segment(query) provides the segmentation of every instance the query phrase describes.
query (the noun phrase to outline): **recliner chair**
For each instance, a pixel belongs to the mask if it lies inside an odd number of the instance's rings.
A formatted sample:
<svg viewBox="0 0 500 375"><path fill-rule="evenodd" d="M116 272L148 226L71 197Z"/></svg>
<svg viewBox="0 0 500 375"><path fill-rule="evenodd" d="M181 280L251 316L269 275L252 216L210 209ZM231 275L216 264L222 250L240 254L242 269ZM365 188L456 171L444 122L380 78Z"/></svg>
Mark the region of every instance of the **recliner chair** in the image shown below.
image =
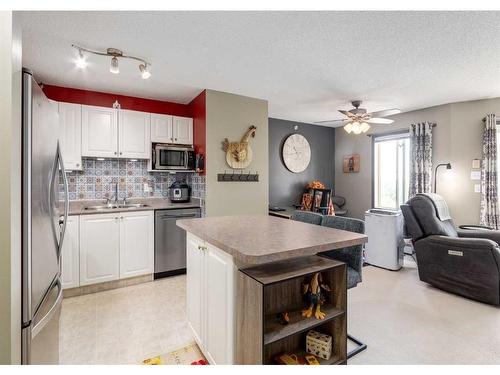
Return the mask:
<svg viewBox="0 0 500 375"><path fill-rule="evenodd" d="M447 207L442 197L434 194L417 194L401 207L405 220L406 231L411 237L416 255L420 280L430 284L440 289L472 299L494 305L500 305L500 231L478 226L462 226L457 230L453 221L448 215L440 215L441 210L447 211Z"/></svg>

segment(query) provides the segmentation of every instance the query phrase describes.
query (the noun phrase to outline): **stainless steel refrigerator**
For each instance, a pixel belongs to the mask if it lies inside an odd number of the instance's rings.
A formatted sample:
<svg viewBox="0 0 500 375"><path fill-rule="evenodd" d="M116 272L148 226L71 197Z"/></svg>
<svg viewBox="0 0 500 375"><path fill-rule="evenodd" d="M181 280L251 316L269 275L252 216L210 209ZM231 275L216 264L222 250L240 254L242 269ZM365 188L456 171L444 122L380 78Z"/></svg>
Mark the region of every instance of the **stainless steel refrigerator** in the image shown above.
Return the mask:
<svg viewBox="0 0 500 375"><path fill-rule="evenodd" d="M61 271L61 253L68 212L68 194L66 176L58 142L59 124L57 104L50 102L29 71L23 70L23 119L22 123L23 137L23 201L22 306L22 364L59 364L59 319L62 300ZM63 183L64 192L59 192L60 179Z"/></svg>

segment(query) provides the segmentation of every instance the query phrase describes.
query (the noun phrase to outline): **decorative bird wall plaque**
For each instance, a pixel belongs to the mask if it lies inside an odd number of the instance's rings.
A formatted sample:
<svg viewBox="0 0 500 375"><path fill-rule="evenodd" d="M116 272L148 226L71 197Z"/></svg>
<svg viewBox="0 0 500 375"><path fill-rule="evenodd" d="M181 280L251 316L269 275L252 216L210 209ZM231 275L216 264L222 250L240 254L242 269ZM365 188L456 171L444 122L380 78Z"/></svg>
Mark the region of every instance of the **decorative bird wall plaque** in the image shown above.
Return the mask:
<svg viewBox="0 0 500 375"><path fill-rule="evenodd" d="M222 148L225 153L226 151L226 161L229 166L234 169L242 169L247 168L250 164L252 160L253 155L252 150L250 146L250 140L255 137L257 127L252 125L248 129L239 142L230 142L226 137L222 144Z"/></svg>

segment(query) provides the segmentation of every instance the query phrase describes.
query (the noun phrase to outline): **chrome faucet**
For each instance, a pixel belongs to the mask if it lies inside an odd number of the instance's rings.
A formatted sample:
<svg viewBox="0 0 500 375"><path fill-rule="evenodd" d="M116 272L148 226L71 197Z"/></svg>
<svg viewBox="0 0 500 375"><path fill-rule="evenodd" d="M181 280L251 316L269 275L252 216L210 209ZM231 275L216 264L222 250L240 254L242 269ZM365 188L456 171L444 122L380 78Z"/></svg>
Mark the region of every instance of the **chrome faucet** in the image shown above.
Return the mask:
<svg viewBox="0 0 500 375"><path fill-rule="evenodd" d="M106 201L106 205L111 206L112 203L117 204L118 200L118 182L115 182L114 185L114 196L111 198L107 198Z"/></svg>

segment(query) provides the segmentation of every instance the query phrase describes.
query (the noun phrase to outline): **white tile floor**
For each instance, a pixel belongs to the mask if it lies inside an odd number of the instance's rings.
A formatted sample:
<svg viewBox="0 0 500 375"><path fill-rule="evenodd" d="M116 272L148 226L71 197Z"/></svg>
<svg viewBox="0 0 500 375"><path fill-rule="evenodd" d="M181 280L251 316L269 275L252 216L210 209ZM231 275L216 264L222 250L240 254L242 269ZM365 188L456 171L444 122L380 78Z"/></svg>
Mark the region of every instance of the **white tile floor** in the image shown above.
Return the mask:
<svg viewBox="0 0 500 375"><path fill-rule="evenodd" d="M500 364L500 309L441 291L419 281L414 262L408 262L405 268L397 272L371 267L364 267L363 283L349 292L348 331L368 344L368 349L350 360L348 364ZM170 352L194 341L186 322L185 301L185 276L179 276L143 284L64 300L61 318L61 337L60 360L62 364L126 364L139 363L145 358Z"/></svg>
<svg viewBox="0 0 500 375"><path fill-rule="evenodd" d="M185 276L178 276L147 283L63 300L60 336L60 364L136 364L149 357L169 352L193 342L185 317Z"/></svg>

